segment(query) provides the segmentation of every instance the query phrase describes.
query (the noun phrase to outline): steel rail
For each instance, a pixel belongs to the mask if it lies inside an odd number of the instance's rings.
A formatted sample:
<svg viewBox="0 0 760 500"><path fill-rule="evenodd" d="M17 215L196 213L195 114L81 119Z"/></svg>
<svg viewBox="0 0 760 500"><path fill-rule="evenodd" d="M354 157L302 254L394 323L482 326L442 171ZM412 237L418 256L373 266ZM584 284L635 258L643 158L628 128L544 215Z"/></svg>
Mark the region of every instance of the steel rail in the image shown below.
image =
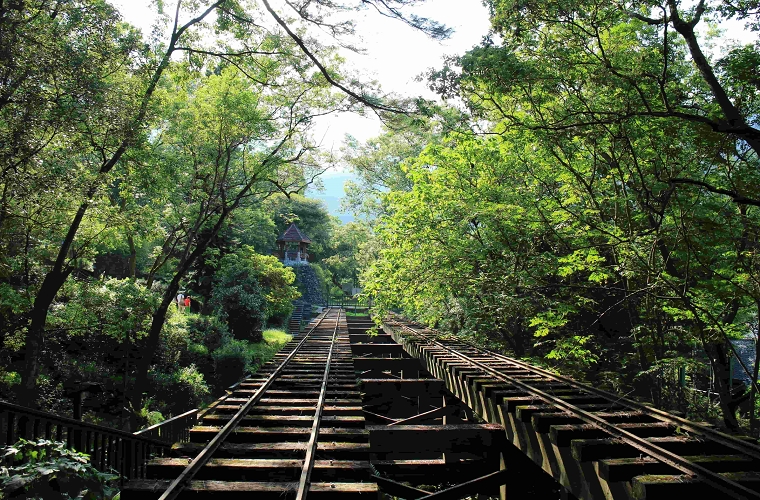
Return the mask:
<svg viewBox="0 0 760 500"><path fill-rule="evenodd" d="M650 407L616 394L581 383L571 378L553 373L547 370L487 349L482 348L471 343L457 339L457 341L500 360L556 381L567 384L575 388L597 396L605 398L630 410L643 412L661 421L673 424L695 434L700 434L719 444L733 449L755 459L760 460L760 446L751 442L742 440L709 427L704 426L681 417L676 416L659 409ZM425 327L420 327L438 333L436 330Z"/></svg>
<svg viewBox="0 0 760 500"><path fill-rule="evenodd" d="M320 393L317 404L309 441L306 448L306 453L299 482L299 484L296 500L302 500L306 498L311 484L310 479L314 467L316 454L318 445L318 436L326 397L330 368L333 354L336 342L342 309L338 309L338 314L325 367Z"/></svg>
<svg viewBox="0 0 760 500"><path fill-rule="evenodd" d="M675 424L679 427L695 434L700 434L719 444L733 449L760 461L760 446L751 442L741 440L712 428L704 426L656 408L649 407L642 404L607 391L583 384L566 377L554 374L539 367L534 367L524 362L473 346L482 352L486 352L503 361L509 362L516 366L524 368L551 379L568 384L578 389L583 390L591 394L610 399L614 402L629 409L646 413L664 422Z"/></svg>
<svg viewBox="0 0 760 500"><path fill-rule="evenodd" d="M172 500L176 499L197 473L211 458L216 450L227 438L280 375L285 367L306 342L314 331L327 316L331 309L329 307L316 324L308 331L304 337L277 368L228 422L214 437L198 455L169 486L158 499L161 500Z"/></svg>
<svg viewBox="0 0 760 500"><path fill-rule="evenodd" d="M640 451L690 476L695 476L700 478L709 485L735 498L743 499L760 498L760 494L736 482L730 480L699 465L687 460L676 454L662 448L626 430L619 428L600 417L577 407L563 400L512 377L503 374L492 368L457 351L436 340L431 340L428 336L398 322L397 323L404 329L432 344L436 345L460 358L465 362L477 367L496 378L520 388L549 404L574 414L587 423L598 427Z"/></svg>

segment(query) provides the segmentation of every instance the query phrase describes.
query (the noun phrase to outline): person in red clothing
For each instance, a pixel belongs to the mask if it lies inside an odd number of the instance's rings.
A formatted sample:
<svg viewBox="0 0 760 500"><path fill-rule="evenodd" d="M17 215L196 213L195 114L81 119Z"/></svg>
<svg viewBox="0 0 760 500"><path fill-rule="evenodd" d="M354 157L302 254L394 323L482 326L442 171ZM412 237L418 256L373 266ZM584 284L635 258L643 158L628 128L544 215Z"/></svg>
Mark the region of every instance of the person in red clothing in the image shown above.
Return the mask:
<svg viewBox="0 0 760 500"><path fill-rule="evenodd" d="M190 312L190 309L191 299L188 295L184 300L184 305L188 312Z"/></svg>

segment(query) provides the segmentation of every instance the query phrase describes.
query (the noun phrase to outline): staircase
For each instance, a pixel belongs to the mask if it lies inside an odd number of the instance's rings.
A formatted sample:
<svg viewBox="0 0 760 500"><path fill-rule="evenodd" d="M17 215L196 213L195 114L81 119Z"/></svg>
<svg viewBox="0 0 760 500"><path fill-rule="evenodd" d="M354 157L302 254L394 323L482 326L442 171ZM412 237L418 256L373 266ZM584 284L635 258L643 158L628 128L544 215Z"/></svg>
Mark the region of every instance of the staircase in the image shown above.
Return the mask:
<svg viewBox="0 0 760 500"><path fill-rule="evenodd" d="M291 317L288 324L288 333L295 336L300 333L301 326L301 322L303 317L303 313L304 307L303 303L299 301L294 304L295 308Z"/></svg>

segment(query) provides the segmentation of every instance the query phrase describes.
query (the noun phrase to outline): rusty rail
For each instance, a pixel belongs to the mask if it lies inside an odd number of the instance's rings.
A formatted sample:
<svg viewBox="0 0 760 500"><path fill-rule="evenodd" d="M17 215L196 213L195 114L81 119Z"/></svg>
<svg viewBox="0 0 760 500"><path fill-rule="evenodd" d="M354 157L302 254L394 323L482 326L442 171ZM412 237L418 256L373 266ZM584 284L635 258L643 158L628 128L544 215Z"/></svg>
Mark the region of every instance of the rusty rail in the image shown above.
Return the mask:
<svg viewBox="0 0 760 500"><path fill-rule="evenodd" d="M306 498L309 490L311 476L315 460L318 442L318 436L325 404L331 361L333 356L342 309L340 309L337 318L331 341L330 349L325 366L325 369L310 436L306 449L306 453L298 488L296 500L302 500Z"/></svg>

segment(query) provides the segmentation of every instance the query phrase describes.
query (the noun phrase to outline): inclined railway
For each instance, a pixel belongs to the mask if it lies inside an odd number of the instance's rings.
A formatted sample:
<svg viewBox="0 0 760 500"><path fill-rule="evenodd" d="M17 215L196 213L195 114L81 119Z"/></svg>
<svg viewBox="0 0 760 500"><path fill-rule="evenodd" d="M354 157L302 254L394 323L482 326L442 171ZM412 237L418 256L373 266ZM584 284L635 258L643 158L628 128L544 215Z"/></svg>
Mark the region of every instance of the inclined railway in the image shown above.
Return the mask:
<svg viewBox="0 0 760 500"><path fill-rule="evenodd" d="M154 459L146 465L144 478L126 482L122 499L224 498L335 499L372 498L439 499L479 498L654 499L697 494L714 498L760 498L760 447L753 441L726 435L705 424L695 423L578 382L391 315L377 333L369 317L348 317L340 308L329 308L315 319L256 374L240 382L199 415L199 423L189 431L190 441L174 445L172 456Z"/></svg>
<svg viewBox="0 0 760 500"><path fill-rule="evenodd" d="M395 317L385 322L385 327L411 354L420 359L430 372L447 380L449 388L487 421L502 424L510 441L576 495L586 498L668 498L680 494L693 494L708 498L760 498L760 448L756 441L725 434L706 424L696 423L556 374L513 358L472 345L456 338ZM591 463L591 471L583 465Z"/></svg>
<svg viewBox="0 0 760 500"><path fill-rule="evenodd" d="M122 498L158 498L165 500L180 498L307 498L350 498L377 493L377 485L369 480L368 446L359 392L356 385L344 314L340 309L329 309L314 322L302 336L296 337L254 376L237 385L234 390L211 406L200 418L200 424L190 430L190 443L180 445L177 454L186 456L157 459L148 464L148 478L128 482ZM322 452L330 459L319 457Z"/></svg>

